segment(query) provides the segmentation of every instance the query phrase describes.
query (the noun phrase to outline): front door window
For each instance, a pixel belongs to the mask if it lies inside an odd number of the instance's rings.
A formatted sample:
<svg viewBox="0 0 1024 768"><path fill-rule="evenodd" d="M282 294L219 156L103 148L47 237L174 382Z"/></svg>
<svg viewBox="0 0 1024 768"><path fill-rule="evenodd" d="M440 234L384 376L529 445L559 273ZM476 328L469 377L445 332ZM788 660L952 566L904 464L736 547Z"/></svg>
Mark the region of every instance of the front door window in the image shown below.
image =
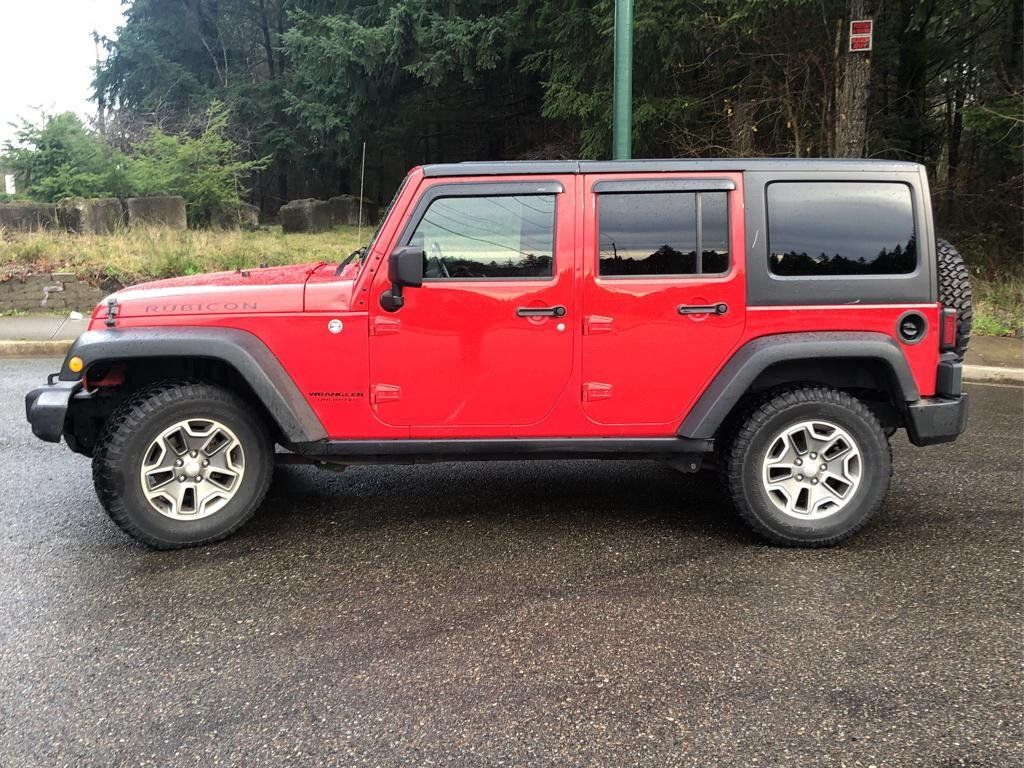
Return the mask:
<svg viewBox="0 0 1024 768"><path fill-rule="evenodd" d="M530 196L444 197L434 200L424 214L409 240L409 245L423 248L427 258L425 277L432 279L489 279L550 278L553 274L555 195L536 195Z"/></svg>

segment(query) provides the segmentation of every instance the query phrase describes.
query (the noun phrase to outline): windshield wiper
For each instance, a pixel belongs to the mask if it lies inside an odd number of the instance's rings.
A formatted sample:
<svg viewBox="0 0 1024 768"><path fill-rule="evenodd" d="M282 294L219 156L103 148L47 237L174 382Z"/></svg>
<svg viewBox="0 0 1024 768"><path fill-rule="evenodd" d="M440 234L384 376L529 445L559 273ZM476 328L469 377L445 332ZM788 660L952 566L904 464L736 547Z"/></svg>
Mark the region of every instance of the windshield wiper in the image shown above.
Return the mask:
<svg viewBox="0 0 1024 768"><path fill-rule="evenodd" d="M339 264L334 273L335 276L340 275L344 269L354 258L358 256L361 262L364 259L366 250L367 250L368 246L364 246L364 247L357 249L352 252Z"/></svg>

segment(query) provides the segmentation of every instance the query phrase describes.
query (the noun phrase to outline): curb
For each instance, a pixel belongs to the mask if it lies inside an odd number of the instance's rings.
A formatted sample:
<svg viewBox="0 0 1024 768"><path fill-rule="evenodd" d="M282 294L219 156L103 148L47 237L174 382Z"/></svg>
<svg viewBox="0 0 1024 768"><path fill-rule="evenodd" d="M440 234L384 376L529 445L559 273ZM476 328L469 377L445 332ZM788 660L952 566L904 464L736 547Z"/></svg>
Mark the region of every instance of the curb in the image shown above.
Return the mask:
<svg viewBox="0 0 1024 768"><path fill-rule="evenodd" d="M71 345L73 340L0 340L0 357L17 357L64 356ZM1016 368L976 365L963 365L963 380L967 382L1000 383L1024 386L1024 368Z"/></svg>
<svg viewBox="0 0 1024 768"><path fill-rule="evenodd" d="M15 357L64 356L72 344L72 340L0 340L0 357Z"/></svg>
<svg viewBox="0 0 1024 768"><path fill-rule="evenodd" d="M964 365L963 370L963 380L968 382L985 383L1000 383L1024 386L1024 369L1006 367L975 365Z"/></svg>

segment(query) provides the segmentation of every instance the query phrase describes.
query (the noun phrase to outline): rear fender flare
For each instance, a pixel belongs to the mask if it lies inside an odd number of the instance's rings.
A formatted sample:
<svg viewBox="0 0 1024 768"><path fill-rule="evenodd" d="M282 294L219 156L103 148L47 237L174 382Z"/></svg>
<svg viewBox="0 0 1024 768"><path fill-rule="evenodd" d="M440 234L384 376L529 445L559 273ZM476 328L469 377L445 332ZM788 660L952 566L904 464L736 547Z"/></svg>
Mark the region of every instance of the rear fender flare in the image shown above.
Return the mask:
<svg viewBox="0 0 1024 768"><path fill-rule="evenodd" d="M813 332L769 335L751 340L738 349L714 378L680 425L676 433L682 438L712 439L718 429L760 374L773 365L789 361L823 359L854 359L878 362L890 373L891 383L904 402L918 401L919 393L907 361L897 342L885 334L873 332Z"/></svg>

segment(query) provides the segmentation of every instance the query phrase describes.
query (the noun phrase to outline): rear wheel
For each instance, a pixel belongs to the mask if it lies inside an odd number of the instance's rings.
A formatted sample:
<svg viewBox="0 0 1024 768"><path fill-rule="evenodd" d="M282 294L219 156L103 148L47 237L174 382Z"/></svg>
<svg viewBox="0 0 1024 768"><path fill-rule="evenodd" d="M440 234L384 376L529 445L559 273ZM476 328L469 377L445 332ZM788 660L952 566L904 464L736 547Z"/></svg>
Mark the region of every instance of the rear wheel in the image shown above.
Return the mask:
<svg viewBox="0 0 1024 768"><path fill-rule="evenodd" d="M891 471L891 456L888 441L876 417L866 405L842 391L817 387L805 387L774 393L753 409L739 427L726 457L725 475L730 495L742 519L757 533L774 543L792 546L829 546L843 541L865 525L882 504L888 488Z"/></svg>
<svg viewBox="0 0 1024 768"><path fill-rule="evenodd" d="M209 543L228 536L249 519L265 495L271 479L273 446L264 424L240 398L222 388L199 382L166 382L148 387L129 397L109 419L92 458L94 482L98 496L113 521L130 535L152 547L166 549Z"/></svg>

